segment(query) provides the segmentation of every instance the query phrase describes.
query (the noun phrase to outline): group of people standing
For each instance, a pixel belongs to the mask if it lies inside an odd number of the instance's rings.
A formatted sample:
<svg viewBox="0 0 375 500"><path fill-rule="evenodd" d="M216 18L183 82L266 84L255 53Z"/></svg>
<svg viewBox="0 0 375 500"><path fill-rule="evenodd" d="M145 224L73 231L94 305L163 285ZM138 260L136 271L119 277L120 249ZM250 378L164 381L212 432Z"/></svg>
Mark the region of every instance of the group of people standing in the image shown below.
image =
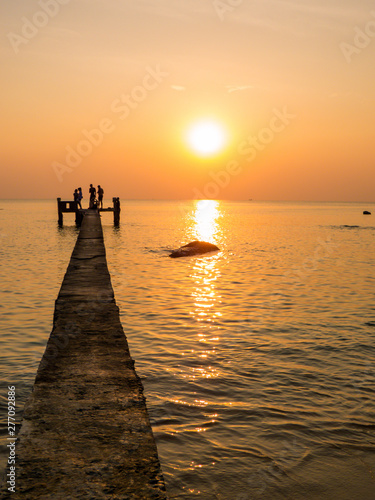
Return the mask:
<svg viewBox="0 0 375 500"><path fill-rule="evenodd" d="M78 207L81 209L82 209L81 200L83 199L82 188L80 187L77 189L75 189L74 194L74 201L77 202Z"/></svg>
<svg viewBox="0 0 375 500"><path fill-rule="evenodd" d="M102 187L98 184L98 190L90 183L89 194L89 208L103 208L103 199L104 191ZM74 200L77 204L80 209L82 209L81 200L83 199L82 188L80 187L74 191ZM98 199L96 199L96 195L98 195Z"/></svg>

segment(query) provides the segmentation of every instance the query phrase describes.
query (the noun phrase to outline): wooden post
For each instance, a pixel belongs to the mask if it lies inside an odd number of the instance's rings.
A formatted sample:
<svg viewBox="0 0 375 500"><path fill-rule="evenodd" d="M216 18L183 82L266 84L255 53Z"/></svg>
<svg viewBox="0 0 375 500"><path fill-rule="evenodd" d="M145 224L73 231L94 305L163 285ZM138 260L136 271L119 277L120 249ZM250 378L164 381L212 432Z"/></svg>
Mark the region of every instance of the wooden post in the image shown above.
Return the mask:
<svg viewBox="0 0 375 500"><path fill-rule="evenodd" d="M83 218L83 214L81 210L78 208L78 204L76 204L75 218L75 222L78 228L79 227L80 227L82 223Z"/></svg>
<svg viewBox="0 0 375 500"><path fill-rule="evenodd" d="M63 226L63 213L61 207L61 198L57 198L58 210L58 224L60 227Z"/></svg>
<svg viewBox="0 0 375 500"><path fill-rule="evenodd" d="M115 226L119 226L120 222L120 212L121 210L120 205L120 201L119 197L114 197L113 199L114 217L114 224Z"/></svg>
<svg viewBox="0 0 375 500"><path fill-rule="evenodd" d="M82 219L82 215L79 211L78 202L76 201L69 203L69 209L71 209L75 211L75 220L76 226L80 227L81 225Z"/></svg>

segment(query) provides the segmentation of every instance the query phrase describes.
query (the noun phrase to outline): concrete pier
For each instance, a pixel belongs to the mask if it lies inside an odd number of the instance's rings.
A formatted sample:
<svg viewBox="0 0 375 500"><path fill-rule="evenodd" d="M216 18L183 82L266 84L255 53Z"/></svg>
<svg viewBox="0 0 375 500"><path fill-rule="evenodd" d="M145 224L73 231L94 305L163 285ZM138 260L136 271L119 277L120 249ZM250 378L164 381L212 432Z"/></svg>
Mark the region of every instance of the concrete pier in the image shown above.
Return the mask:
<svg viewBox="0 0 375 500"><path fill-rule="evenodd" d="M17 443L16 482L16 494L3 489L0 498L36 500L167 499L165 487L147 411L141 382L134 369L134 365L120 321L107 266L100 216L96 210L88 210L85 214L77 241L55 305L53 329L37 373L33 391L25 406L22 424Z"/></svg>

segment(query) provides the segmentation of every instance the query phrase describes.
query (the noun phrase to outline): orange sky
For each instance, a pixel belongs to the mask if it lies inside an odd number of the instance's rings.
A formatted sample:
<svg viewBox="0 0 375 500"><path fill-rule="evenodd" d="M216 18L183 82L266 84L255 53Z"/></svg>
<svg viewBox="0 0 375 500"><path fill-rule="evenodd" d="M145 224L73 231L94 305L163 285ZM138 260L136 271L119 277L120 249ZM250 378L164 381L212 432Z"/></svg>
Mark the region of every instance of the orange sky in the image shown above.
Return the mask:
<svg viewBox="0 0 375 500"><path fill-rule="evenodd" d="M289 200L375 201L375 129L372 122L375 115L375 8L370 0L183 0L13 0L1 4L2 129L0 154L2 177L0 198L70 198L75 187L81 186L87 191L89 183L102 184L108 197L182 199L209 197L228 199ZM184 137L189 124L207 116L223 124L229 133L229 141L222 153L201 159L185 144Z"/></svg>

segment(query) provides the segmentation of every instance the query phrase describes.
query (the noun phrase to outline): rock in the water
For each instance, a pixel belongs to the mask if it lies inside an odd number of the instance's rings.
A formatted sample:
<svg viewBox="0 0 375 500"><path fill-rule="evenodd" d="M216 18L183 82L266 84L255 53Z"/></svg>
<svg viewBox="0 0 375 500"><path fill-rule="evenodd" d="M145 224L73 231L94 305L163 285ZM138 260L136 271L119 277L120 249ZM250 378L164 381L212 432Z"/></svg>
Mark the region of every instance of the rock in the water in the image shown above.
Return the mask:
<svg viewBox="0 0 375 500"><path fill-rule="evenodd" d="M169 256L173 258L184 257L203 254L210 252L221 250L217 246L211 243L206 242L202 241L194 241L187 244L172 252Z"/></svg>
<svg viewBox="0 0 375 500"><path fill-rule="evenodd" d="M371 212L367 211L363 211L363 215L371 215Z"/></svg>

